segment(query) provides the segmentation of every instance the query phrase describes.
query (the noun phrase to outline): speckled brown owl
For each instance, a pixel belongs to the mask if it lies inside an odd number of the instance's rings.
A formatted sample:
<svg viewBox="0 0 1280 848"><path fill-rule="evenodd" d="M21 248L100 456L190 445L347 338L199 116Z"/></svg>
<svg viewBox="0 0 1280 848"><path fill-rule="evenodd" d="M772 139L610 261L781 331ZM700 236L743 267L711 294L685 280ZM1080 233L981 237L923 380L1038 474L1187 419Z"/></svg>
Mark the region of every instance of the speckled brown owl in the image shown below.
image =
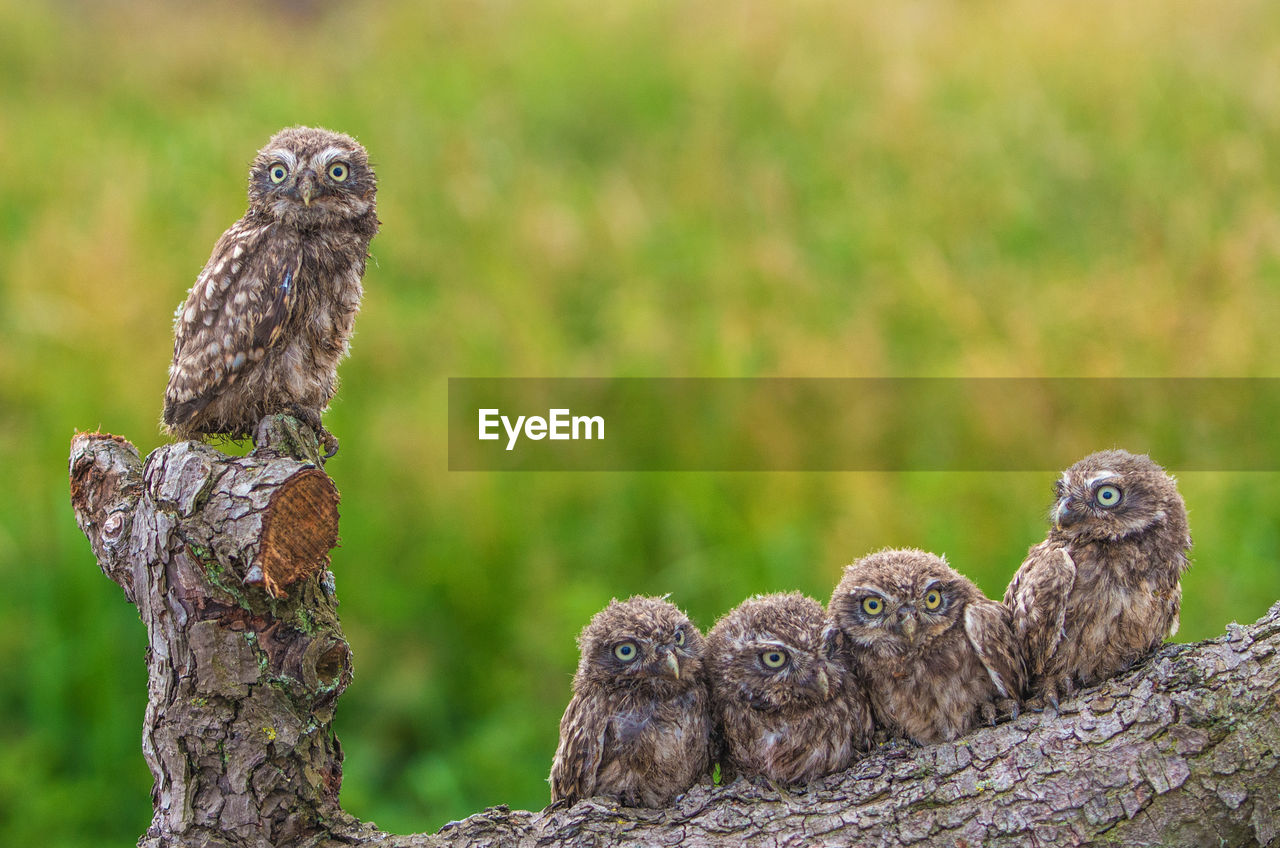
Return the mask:
<svg viewBox="0 0 1280 848"><path fill-rule="evenodd" d="M616 599L594 616L579 637L580 661L573 683L573 695L560 724L560 738L549 778L552 802L602 795L614 796L627 806L664 807L709 771L711 718L703 664L704 638L684 613L663 598L635 596L619 603Z"/></svg>
<svg viewBox="0 0 1280 848"><path fill-rule="evenodd" d="M321 414L337 390L337 364L346 353L360 299L369 245L379 226L375 206L376 180L364 148L349 136L322 129L295 126L278 132L256 155L249 174L249 211L223 234L175 317L175 344L162 417L167 431L183 439L221 433L236 439L252 434L261 418L277 412L290 412L313 427L333 451L337 442L321 427Z"/></svg>
<svg viewBox="0 0 1280 848"><path fill-rule="evenodd" d="M1054 706L1078 686L1091 686L1128 668L1177 632L1181 597L1180 576L1188 566L1191 543L1185 506L1174 479L1148 457L1111 449L1088 456L1065 471L1055 485L1056 502L1051 512L1052 525L1046 540L1032 547L1005 593L1005 603L1012 611L1014 630L1029 672L1029 692L1036 707L1048 702Z"/></svg>
<svg viewBox="0 0 1280 848"><path fill-rule="evenodd" d="M1024 681L1023 665L1011 632L1008 609L986 598L970 580L947 565L943 558L916 549L878 551L847 566L828 607L832 618L850 640L853 665L864 681L877 723L892 733L922 744L953 740L971 730L981 719L993 723L1000 711L1015 710Z"/></svg>
<svg viewBox="0 0 1280 848"><path fill-rule="evenodd" d="M707 636L707 663L722 775L727 779L737 775L758 776L783 784L804 784L848 767L857 755L869 749L874 730L870 708L859 680L849 667L845 636L831 623L820 603L799 593L758 596L747 600L717 622Z"/></svg>

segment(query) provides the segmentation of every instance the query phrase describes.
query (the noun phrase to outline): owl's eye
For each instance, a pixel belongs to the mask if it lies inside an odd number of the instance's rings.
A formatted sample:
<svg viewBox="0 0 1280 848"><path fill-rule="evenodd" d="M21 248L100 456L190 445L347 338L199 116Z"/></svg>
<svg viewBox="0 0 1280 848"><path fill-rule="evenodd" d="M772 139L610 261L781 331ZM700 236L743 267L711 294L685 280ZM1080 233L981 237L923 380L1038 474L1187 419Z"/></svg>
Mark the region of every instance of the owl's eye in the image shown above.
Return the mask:
<svg viewBox="0 0 1280 848"><path fill-rule="evenodd" d="M785 651L777 650L771 650L760 653L760 659L767 668L774 669L779 669L786 665L789 659L788 655Z"/></svg>
<svg viewBox="0 0 1280 848"><path fill-rule="evenodd" d="M269 174L271 181L275 184L280 184L288 177L288 168L282 163L276 163L271 166L269 170Z"/></svg>
<svg viewBox="0 0 1280 848"><path fill-rule="evenodd" d="M636 659L638 651L634 642L626 641L616 645L613 652L616 658L625 663L628 663Z"/></svg>
<svg viewBox="0 0 1280 848"><path fill-rule="evenodd" d="M1122 499L1122 492L1118 487L1111 485L1105 485L1098 488L1095 493L1096 502L1101 506L1105 508L1111 508L1119 505Z"/></svg>
<svg viewBox="0 0 1280 848"><path fill-rule="evenodd" d="M335 162L329 166L328 173L330 178L337 182L341 182L348 178L349 168L344 162Z"/></svg>
<svg viewBox="0 0 1280 848"><path fill-rule="evenodd" d="M686 638L683 630L677 630L674 639L674 644L678 647L683 647L685 644Z"/></svg>
<svg viewBox="0 0 1280 848"><path fill-rule="evenodd" d="M862 605L863 611L870 615L880 615L883 611L884 605L882 599L875 597L868 597L863 600Z"/></svg>
<svg viewBox="0 0 1280 848"><path fill-rule="evenodd" d="M935 610L942 604L942 597L940 592L936 589L932 589L926 593L924 600L925 606L928 610Z"/></svg>

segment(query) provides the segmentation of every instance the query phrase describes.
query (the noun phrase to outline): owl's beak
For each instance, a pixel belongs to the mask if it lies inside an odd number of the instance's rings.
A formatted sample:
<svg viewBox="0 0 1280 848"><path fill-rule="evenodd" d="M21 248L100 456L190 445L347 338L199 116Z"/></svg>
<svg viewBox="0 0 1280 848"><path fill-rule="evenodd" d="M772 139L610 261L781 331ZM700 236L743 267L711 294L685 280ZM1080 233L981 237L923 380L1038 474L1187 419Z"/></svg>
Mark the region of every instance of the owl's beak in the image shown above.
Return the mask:
<svg viewBox="0 0 1280 848"><path fill-rule="evenodd" d="M309 207L316 192L316 184L314 174L308 171L300 175L298 189L305 207Z"/></svg>
<svg viewBox="0 0 1280 848"><path fill-rule="evenodd" d="M830 684L827 676L824 670L820 668L816 671L815 681L819 690L824 698L829 695Z"/></svg>
<svg viewBox="0 0 1280 848"><path fill-rule="evenodd" d="M666 663L674 678L678 680L680 676L679 662L677 656L673 653L668 653L666 657Z"/></svg>
<svg viewBox="0 0 1280 848"><path fill-rule="evenodd" d="M1061 529L1077 522L1081 517L1079 513L1073 508L1069 497L1065 497L1058 500L1053 511L1053 515L1054 525L1056 529Z"/></svg>
<svg viewBox="0 0 1280 848"><path fill-rule="evenodd" d="M913 613L909 613L902 616L900 625L903 633L910 642L914 643L916 635L918 623Z"/></svg>

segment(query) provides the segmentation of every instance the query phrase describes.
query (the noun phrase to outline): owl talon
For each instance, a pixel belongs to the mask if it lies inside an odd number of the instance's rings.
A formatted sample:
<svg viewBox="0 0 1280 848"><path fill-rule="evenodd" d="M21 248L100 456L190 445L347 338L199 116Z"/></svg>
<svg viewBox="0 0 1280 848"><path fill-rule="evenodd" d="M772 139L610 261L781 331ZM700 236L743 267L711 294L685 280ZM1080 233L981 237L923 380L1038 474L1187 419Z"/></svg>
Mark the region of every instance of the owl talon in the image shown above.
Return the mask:
<svg viewBox="0 0 1280 848"><path fill-rule="evenodd" d="M998 709L995 704L987 703L980 706L980 711L983 718L989 726L994 727L997 725L998 713Z"/></svg>

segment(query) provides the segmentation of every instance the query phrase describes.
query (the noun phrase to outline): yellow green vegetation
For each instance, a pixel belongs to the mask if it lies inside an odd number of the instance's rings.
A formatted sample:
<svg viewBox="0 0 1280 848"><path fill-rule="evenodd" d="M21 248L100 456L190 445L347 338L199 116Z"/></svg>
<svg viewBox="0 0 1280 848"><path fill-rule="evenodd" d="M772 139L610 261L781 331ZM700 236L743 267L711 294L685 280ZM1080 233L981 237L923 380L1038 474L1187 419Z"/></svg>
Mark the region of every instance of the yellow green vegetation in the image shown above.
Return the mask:
<svg viewBox="0 0 1280 848"><path fill-rule="evenodd" d="M171 317L222 230L242 213L248 160L273 131L295 122L331 126L359 137L379 169L381 218L351 356L327 424L343 445L329 468L342 494L342 545L332 556L343 621L358 671L336 714L346 758L343 798L349 811L393 831L426 831L492 803L539 807L575 660L574 634L613 595L669 592L704 628L750 593L798 589L825 600L843 564L875 547L913 545L939 552L996 596L1043 528L1053 474L449 474L445 450L447 376L1280 376L1280 90L1275 73L1280 7L1264 0L1160 3L710 2L651 0L414 3L34 4L0 0L0 636L0 803L0 844L126 845L147 827L150 781L137 741L145 701L144 636L135 613L97 569L67 505L66 455L73 430L102 428L153 449L172 341ZM1200 639L1257 616L1280 595L1280 482L1275 474L1180 474L1196 541L1179 639Z"/></svg>

